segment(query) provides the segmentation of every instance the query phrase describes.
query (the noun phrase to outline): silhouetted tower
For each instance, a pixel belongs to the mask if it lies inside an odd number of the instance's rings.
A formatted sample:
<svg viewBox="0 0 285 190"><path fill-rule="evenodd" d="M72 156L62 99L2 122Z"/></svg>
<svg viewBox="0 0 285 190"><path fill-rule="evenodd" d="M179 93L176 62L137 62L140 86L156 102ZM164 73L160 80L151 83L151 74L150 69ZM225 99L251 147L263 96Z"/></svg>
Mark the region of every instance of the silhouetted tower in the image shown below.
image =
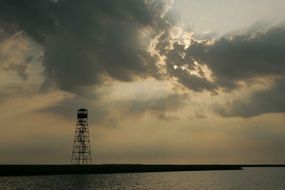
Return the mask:
<svg viewBox="0 0 285 190"><path fill-rule="evenodd" d="M92 164L90 141L88 123L88 110L87 110L83 108L77 110L77 119L75 132L74 139L72 155L71 164L83 165L88 164Z"/></svg>

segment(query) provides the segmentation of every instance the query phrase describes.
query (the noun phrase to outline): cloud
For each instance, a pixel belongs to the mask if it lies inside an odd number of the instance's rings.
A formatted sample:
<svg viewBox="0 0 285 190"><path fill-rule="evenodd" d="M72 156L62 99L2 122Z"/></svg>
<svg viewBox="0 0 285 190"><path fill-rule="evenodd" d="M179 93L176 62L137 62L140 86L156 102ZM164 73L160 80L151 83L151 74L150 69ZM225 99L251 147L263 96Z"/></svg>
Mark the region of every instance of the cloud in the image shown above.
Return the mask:
<svg viewBox="0 0 285 190"><path fill-rule="evenodd" d="M80 2L73 0L61 0L57 1L39 0L24 1L18 0L5 0L0 2L0 23L2 27L13 32L19 31L23 31L43 46L44 52L44 60L45 74L47 78L47 83L51 80L55 82L59 88L66 91L75 92L80 88L100 84L105 80L106 76L116 80L125 81L131 81L138 77L143 78L156 75L155 59L151 57L148 51L149 42L159 29L166 26L161 16L166 10L167 3L163 1L156 3L149 1L140 0L136 1L128 0L124 1L98 0L87 0Z"/></svg>
<svg viewBox="0 0 285 190"><path fill-rule="evenodd" d="M203 65L199 64L190 56L188 51L189 47L190 39L194 40L194 35L187 31L185 31L181 28L173 26L160 35L157 41L155 48L159 56L164 58L165 64L165 68L166 72L164 73L167 77L173 78L179 83L183 86L193 91L199 92L208 91L206 90L216 93L218 86L206 76L205 69Z"/></svg>
<svg viewBox="0 0 285 190"><path fill-rule="evenodd" d="M161 55L165 56L167 72L168 75L177 78L178 82L192 90L200 92L205 91L216 91L217 89L232 90L238 89L240 82L248 81L258 77L275 76L285 75L285 56L285 28L281 26L267 29L251 30L244 34L234 34L223 37L215 41L205 40L196 40L193 34L190 45L184 42L185 36L181 36L174 40L170 30L161 35L157 44L156 48ZM205 70L204 65L210 72L210 78L206 76L209 72Z"/></svg>
<svg viewBox="0 0 285 190"><path fill-rule="evenodd" d="M28 65L32 62L33 58L32 54L30 53L30 49L28 41L24 35L20 33L17 33L13 35L10 35L3 31L1 32L0 30L0 69L5 72L5 71L10 72L12 71L18 74L18 75L21 79L26 80L28 77L27 71Z"/></svg>
<svg viewBox="0 0 285 190"><path fill-rule="evenodd" d="M96 125L103 126L110 126L115 127L119 125L122 120L138 118L148 114L159 119L166 120L179 119L175 116L169 114L179 109L184 106L187 99L186 95L170 93L164 93L163 95L155 97L132 97L125 99L113 99L109 97L104 97L105 92L95 92L98 93L104 93L102 94L98 94L96 99L90 99L82 98L78 96L70 96L63 99L63 100L45 108L41 108L40 111L43 112L56 114L69 118L74 118L75 114L75 110L79 108L79 106L87 108L92 116L91 120L90 122Z"/></svg>
<svg viewBox="0 0 285 190"><path fill-rule="evenodd" d="M173 67L168 70L171 75L177 77L179 83L188 88L194 91L199 92L206 90L210 91L215 92L215 88L216 90L217 88L216 84L208 80L207 78L198 76L197 75L189 74L187 71L180 68L174 69Z"/></svg>
<svg viewBox="0 0 285 190"><path fill-rule="evenodd" d="M284 76L276 80L276 82L268 89L255 91L248 96L250 97L244 97L236 99L228 105L222 106L217 104L214 109L223 116L228 117L233 117L240 116L246 118L260 115L266 113L285 113L285 98L284 100L285 92L285 78Z"/></svg>
<svg viewBox="0 0 285 190"><path fill-rule="evenodd" d="M52 15L52 10L54 5L51 1L47 0L33 0L29 1L13 0L4 0L0 2L0 21L1 27L3 27L8 33L12 33L20 31L24 31L35 39L40 42L44 42L47 34L54 29L54 19Z"/></svg>
<svg viewBox="0 0 285 190"><path fill-rule="evenodd" d="M40 45L43 51L43 62L45 81L42 85L42 90L46 89L55 84L60 90L70 92L71 96L43 110L49 112L60 113L70 117L79 106L88 107L95 115L94 120L97 124L106 122L110 125L116 125L122 117L133 117L140 116L147 112L152 113L162 119L171 118L164 113L179 107L183 101L180 94L173 93L172 95L151 97L146 99L133 98L125 100L105 101L102 94L90 93L90 88L97 89L111 80L125 81L129 82L141 78L154 77L159 79L159 73L156 64L157 58L152 56L149 52L149 46L152 39L170 26L172 16L167 14L171 1L157 0L135 0L116 1L110 0L87 0L80 2L73 0L60 0L56 1L40 0L23 1L19 0L5 0L0 2L0 28L8 34L21 33ZM30 56L26 60L30 60Z"/></svg>
<svg viewBox="0 0 285 190"><path fill-rule="evenodd" d="M188 50L189 56L201 63L205 64L212 70L216 85L220 88L231 90L236 90L240 89L239 82L251 83L255 78L266 77L278 77L270 88L256 91L253 91L248 98L244 97L235 100L227 105L222 106L218 106L214 109L223 116L230 117L228 116L234 117L238 116L245 117L250 117L260 115L266 113L285 113L285 103L282 97L285 95L284 87L285 65L285 27L273 27L266 31L260 32L253 34L241 35L233 36L231 39L223 38L217 41L212 45L207 45L203 43L194 43Z"/></svg>
<svg viewBox="0 0 285 190"><path fill-rule="evenodd" d="M274 27L264 32L258 32L254 34L248 34L232 36L231 38L222 38L214 43L213 45L208 45L205 43L199 43L197 42L190 46L186 53L193 59L196 60L200 63L206 64L213 73L216 83L220 87L230 89L235 89L239 87L238 82L260 77L275 75L285 75L285 69L285 28L281 27Z"/></svg>
<svg viewBox="0 0 285 190"><path fill-rule="evenodd" d="M177 82L191 90L198 92L209 91L213 94L217 94L221 90L229 93L241 90L245 85L250 89L250 84L261 78L269 77L274 79L278 78L271 88L260 91L252 90L253 92L248 99L245 98L237 99L225 106L216 106L215 110L223 116L234 116L249 117L266 113L285 112L284 108L285 102L280 99L280 94L284 94L282 87L282 82L285 75L285 28L282 26L278 26L267 29L263 28L259 30L251 30L244 34L235 34L223 37L215 41L204 40L196 40L192 38L190 46L184 43L180 40L173 42L170 32L164 34L160 36L160 40L156 47L160 54L166 56L165 60L168 75L175 78Z"/></svg>
<svg viewBox="0 0 285 190"><path fill-rule="evenodd" d="M182 86L197 92L209 91L213 94L217 94L221 90L230 92L241 88L240 84L262 77L283 77L285 73L285 28L280 26L261 31L251 30L244 34L225 36L213 42L194 39L195 35L190 32L178 27L174 16L168 11L172 1L162 0L136 0L115 1L109 0L86 0L79 3L74 0L60 0L56 1L40 0L23 1L19 0L2 0L0 4L0 39L1 43L10 36L19 33L40 44L44 54L43 61L44 72L46 79L41 88L47 88L54 84L61 90L73 93L80 98L84 98L85 90L90 87L98 87L111 80L126 81L130 82L142 78L154 77L160 80L173 79ZM160 99L154 99L158 107L155 107L151 101L146 102L135 100L126 111L133 109L131 114L145 110L159 111ZM25 63L8 66L24 79L28 77L26 73L27 65L33 59L27 53L23 59ZM155 48L157 52L154 57L149 51L150 45L156 37L158 41ZM247 115L254 115L259 113L273 112L259 107L259 111L252 110ZM242 111L233 111L234 115L239 115L243 116ZM158 61L165 62L164 68L158 65ZM268 96L274 96L267 90ZM140 104L141 103L148 108L143 108ZM275 85L279 86L277 80ZM172 101L168 99L164 101Z"/></svg>

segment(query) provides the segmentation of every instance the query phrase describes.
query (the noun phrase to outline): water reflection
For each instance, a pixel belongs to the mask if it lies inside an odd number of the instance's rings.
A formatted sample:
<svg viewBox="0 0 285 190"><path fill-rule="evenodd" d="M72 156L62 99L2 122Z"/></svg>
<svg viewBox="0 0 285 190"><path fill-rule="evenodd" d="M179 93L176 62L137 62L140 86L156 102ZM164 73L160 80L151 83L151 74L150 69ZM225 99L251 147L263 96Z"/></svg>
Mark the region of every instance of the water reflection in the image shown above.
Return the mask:
<svg viewBox="0 0 285 190"><path fill-rule="evenodd" d="M187 189L192 190L200 190L204 189L219 190L238 190L242 189L253 190L285 190L285 168L246 168L245 170L237 171L219 171L187 172L176 172L154 173L119 174L91 175L65 175L43 176L15 177L0 177L0 190L7 190L26 189L35 190L48 190L52 189L59 190L108 190L121 189L130 190L134 189L175 190Z"/></svg>

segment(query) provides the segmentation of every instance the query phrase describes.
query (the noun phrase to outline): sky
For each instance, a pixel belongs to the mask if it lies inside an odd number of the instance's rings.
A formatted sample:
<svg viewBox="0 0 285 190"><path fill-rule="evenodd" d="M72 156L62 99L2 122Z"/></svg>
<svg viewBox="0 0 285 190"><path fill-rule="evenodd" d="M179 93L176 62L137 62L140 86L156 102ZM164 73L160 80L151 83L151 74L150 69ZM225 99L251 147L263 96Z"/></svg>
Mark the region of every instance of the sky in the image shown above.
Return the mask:
<svg viewBox="0 0 285 190"><path fill-rule="evenodd" d="M206 164L267 163L285 163L285 56L285 18L284 14L285 0L200 0L126 0L122 1L108 0L85 0L80 2L73 0L1 0L0 6L0 164L70 164L76 120L76 109L83 107L89 109L89 123L93 162L98 163Z"/></svg>

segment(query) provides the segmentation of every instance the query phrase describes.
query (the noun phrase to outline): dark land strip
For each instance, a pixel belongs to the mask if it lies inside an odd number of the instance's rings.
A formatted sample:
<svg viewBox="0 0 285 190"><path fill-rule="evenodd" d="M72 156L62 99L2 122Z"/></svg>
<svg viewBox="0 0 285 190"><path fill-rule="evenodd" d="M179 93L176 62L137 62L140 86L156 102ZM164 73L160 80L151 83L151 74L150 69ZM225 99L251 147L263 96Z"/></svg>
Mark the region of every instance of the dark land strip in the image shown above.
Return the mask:
<svg viewBox="0 0 285 190"><path fill-rule="evenodd" d="M18 176L41 175L52 175L75 174L102 174L125 173L130 173L153 172L164 172L187 171L200 171L223 170L241 170L245 167L285 167L285 165L271 165L267 164L261 165L155 165L133 164L105 164L101 165L0 165L0 176Z"/></svg>

